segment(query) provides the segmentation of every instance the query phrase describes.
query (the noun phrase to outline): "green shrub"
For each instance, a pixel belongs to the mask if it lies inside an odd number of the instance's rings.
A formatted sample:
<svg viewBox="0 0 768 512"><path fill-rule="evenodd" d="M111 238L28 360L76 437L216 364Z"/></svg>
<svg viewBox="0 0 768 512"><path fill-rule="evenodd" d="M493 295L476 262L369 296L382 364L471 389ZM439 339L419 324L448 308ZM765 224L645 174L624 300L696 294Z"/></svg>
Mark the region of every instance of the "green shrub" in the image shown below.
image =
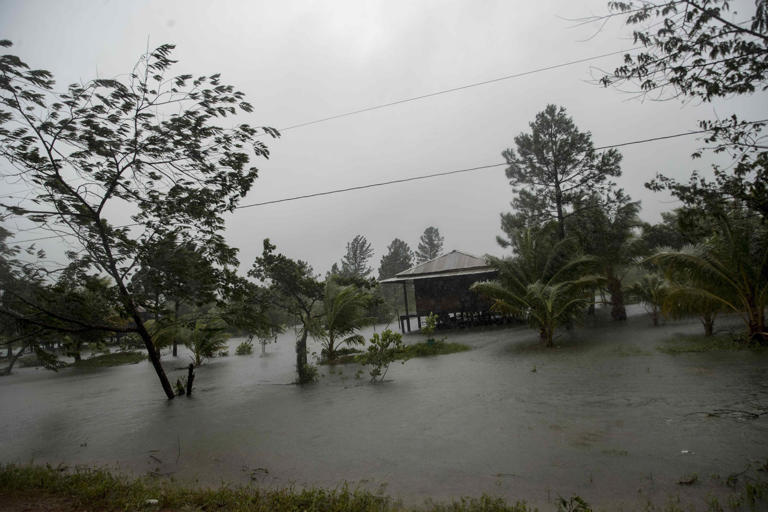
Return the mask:
<svg viewBox="0 0 768 512"><path fill-rule="evenodd" d="M375 332L370 340L367 352L359 356L357 360L364 365L370 366L369 374L371 375L371 382L382 382L391 363L398 359L398 353L402 353L404 348L402 341L402 335L387 329L380 335Z"/></svg>
<svg viewBox="0 0 768 512"><path fill-rule="evenodd" d="M253 344L251 340L246 341L242 342L236 347L235 355L248 355L252 354L253 350Z"/></svg>

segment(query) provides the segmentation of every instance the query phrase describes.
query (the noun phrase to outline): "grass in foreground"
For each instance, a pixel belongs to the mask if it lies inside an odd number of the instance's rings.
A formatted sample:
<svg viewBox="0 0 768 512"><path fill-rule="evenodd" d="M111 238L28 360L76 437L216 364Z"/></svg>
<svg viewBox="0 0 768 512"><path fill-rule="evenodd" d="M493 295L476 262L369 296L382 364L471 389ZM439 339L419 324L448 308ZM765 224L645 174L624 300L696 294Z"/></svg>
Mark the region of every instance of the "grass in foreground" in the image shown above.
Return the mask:
<svg viewBox="0 0 768 512"><path fill-rule="evenodd" d="M72 366L78 368L91 368L108 367L129 364L136 364L146 359L146 355L135 351L129 352L118 352L98 355L73 363Z"/></svg>
<svg viewBox="0 0 768 512"><path fill-rule="evenodd" d="M532 512L536 510L524 502L508 503L503 499L484 495L478 498L465 497L449 503L437 503L429 501L418 507L408 507L390 497L359 489L351 489L346 485L333 489L260 489L256 487L223 487L214 488L186 487L167 480L158 481L149 478L135 479L123 478L99 469L76 469L70 472L66 467L0 465L0 509L9 512L29 510L68 511L98 510L103 511L132 510L160 510L168 512L224 510L229 511L284 512L293 511L316 512L400 512L411 511L426 512ZM722 505L714 496L707 500L707 508L695 507L672 498L665 505L657 506L650 503L638 504L634 510L676 512L691 510L705 510L709 512L721 512L725 510L763 510L768 503L768 481L745 480L742 487L734 490ZM567 499L559 497L550 510L561 512L592 512L592 507L581 497L573 496Z"/></svg>
<svg viewBox="0 0 768 512"><path fill-rule="evenodd" d="M78 469L70 472L65 468L8 465L0 467L0 497L7 503L19 503L19 510L35 510L37 504L57 503L53 510L78 510L84 508L108 511L121 510L206 511L210 510L276 512L300 511L311 512L395 512L409 510L400 503L389 497L345 486L334 489L313 489L299 490L292 488L272 490L249 487L189 488L167 481L121 478L103 470L93 469ZM427 510L435 512L532 512L525 503L508 505L502 500L484 496L477 499L467 499L451 505L431 504Z"/></svg>
<svg viewBox="0 0 768 512"><path fill-rule="evenodd" d="M726 333L707 336L702 334L696 335L678 335L665 341L656 348L661 352L674 355L684 353L708 352L717 351L763 350L766 348L753 345L742 338L733 334Z"/></svg>

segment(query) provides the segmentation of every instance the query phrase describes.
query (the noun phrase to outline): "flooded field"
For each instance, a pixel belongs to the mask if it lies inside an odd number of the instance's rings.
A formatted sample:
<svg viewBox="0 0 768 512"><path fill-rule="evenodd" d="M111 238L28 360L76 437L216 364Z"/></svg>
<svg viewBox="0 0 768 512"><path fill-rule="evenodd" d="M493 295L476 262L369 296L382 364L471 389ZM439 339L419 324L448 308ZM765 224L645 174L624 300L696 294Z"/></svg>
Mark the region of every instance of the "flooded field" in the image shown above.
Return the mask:
<svg viewBox="0 0 768 512"><path fill-rule="evenodd" d="M673 494L694 499L722 488L711 475L726 476L768 459L768 366L768 354L747 351L668 354L656 350L665 338L702 331L697 322L670 323L654 329L640 309L622 326L605 321L561 335L554 350L539 348L534 331L521 327L445 333L450 341L471 345L472 351L393 364L383 385L370 385L365 375L356 379L357 364L322 368L320 383L302 388L294 385L293 332L287 332L260 357L258 345L253 355L216 358L197 370L195 396L166 402L149 363L91 370L65 369L57 374L24 367L0 381L0 460L4 462L42 462L109 466L131 474L152 473L207 484L253 482L268 486L311 485L334 487L344 482L381 490L411 503L485 493L532 502L549 510L557 497L578 494L591 503L604 506L664 501ZM173 382L190 358L183 353L177 358L163 357ZM677 481L696 474L697 486L681 487ZM230 340L230 355L239 341ZM416 334L405 341L421 340Z"/></svg>

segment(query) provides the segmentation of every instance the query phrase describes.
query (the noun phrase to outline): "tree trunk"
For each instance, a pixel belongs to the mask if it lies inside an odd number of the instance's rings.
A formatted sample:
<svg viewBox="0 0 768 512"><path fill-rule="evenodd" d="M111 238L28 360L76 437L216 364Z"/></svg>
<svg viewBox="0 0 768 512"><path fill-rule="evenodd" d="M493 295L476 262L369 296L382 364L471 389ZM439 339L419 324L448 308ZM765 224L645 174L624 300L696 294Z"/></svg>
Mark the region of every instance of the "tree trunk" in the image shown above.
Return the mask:
<svg viewBox="0 0 768 512"><path fill-rule="evenodd" d="M19 351L14 355L11 356L10 364L4 371L2 375L10 375L13 367L18 359L23 353L27 346L23 345ZM12 354L9 344L9 350Z"/></svg>
<svg viewBox="0 0 768 512"><path fill-rule="evenodd" d="M611 316L613 320L622 321L627 320L626 310L624 305L622 288L620 280L614 275L611 269L609 269L607 277L607 287L610 294Z"/></svg>
<svg viewBox="0 0 768 512"><path fill-rule="evenodd" d="M101 219L97 218L100 233L102 240L102 247L107 258L108 266L107 271L114 279L118 288L120 299L126 311L134 321L136 325L137 332L142 339L148 352L148 356L160 381L162 387L166 395L169 400L175 398L175 394L160 361L158 354L151 337L146 328L134 302L123 280L120 272L118 272L116 263L112 253L112 249L110 245L101 223Z"/></svg>
<svg viewBox="0 0 768 512"><path fill-rule="evenodd" d="M559 184L556 184L556 192L555 197L557 214L558 232L558 236L561 241L565 239L565 225L563 209L563 204L562 193L560 189Z"/></svg>
<svg viewBox="0 0 768 512"><path fill-rule="evenodd" d="M176 332L173 337L172 354L173 357L177 357L177 346L178 336ZM179 301L175 299L174 312L174 321L178 328Z"/></svg>
<svg viewBox="0 0 768 512"><path fill-rule="evenodd" d="M653 326L656 327L659 325L659 312L657 307L653 306L651 313L652 318Z"/></svg>
<svg viewBox="0 0 768 512"><path fill-rule="evenodd" d="M762 309L754 305L750 305L748 324L748 335L749 339L762 345L768 344L768 333L765 326L764 315Z"/></svg>
<svg viewBox="0 0 768 512"><path fill-rule="evenodd" d="M545 347L550 348L554 346L553 341L553 330L545 327L540 327L540 340Z"/></svg>
<svg viewBox="0 0 768 512"><path fill-rule="evenodd" d="M302 334L296 344L296 360L298 379L298 384L304 384L308 382L308 378L306 370L307 362L307 349L306 347L308 332L305 325L302 330Z"/></svg>

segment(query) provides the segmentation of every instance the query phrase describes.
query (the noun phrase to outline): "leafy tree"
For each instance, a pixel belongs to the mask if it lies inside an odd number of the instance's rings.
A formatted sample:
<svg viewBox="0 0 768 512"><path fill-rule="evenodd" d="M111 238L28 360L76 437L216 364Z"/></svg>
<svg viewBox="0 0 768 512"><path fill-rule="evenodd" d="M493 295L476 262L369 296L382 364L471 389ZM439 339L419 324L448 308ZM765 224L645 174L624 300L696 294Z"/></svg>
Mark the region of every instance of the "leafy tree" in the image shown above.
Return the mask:
<svg viewBox="0 0 768 512"><path fill-rule="evenodd" d="M364 344L365 340L357 331L374 321L373 317L368 316L368 308L373 299L373 295L353 285L341 286L332 278L326 281L322 306L322 315L316 329L316 335L322 339L324 355L328 361L333 361L336 357L336 352L339 344L356 345Z"/></svg>
<svg viewBox="0 0 768 512"><path fill-rule="evenodd" d="M572 257L573 248L569 240L553 242L549 230L559 228L551 225L538 232L530 229L519 232L512 240L516 256L510 259L489 258L490 263L499 270L498 280L475 283L471 289L492 300L491 310L511 315L527 321L531 327L538 329L541 342L547 347L552 347L555 329L559 326L571 324L591 301L589 296L600 283L602 278L591 273L595 265L594 259L588 256Z"/></svg>
<svg viewBox="0 0 768 512"><path fill-rule="evenodd" d="M604 85L616 85L625 90L633 86L639 94L657 99L680 97L707 102L719 98L765 91L768 85L768 5L765 0L755 0L753 10L745 6L737 12L731 9L731 0L668 0L660 2L630 1L610 1L608 7L617 13L626 14L626 24L632 27L635 42L644 45L642 52L624 55L624 63L600 79ZM687 184L659 174L648 186L655 190L666 189L687 203L727 209L728 201L736 199L766 218L768 214L768 150L762 134L765 124L739 120L735 115L715 121L701 120L701 128L712 131L705 141L717 152L728 152L733 162L726 167L714 166L714 181L707 180L695 171Z"/></svg>
<svg viewBox="0 0 768 512"><path fill-rule="evenodd" d="M140 267L131 280L129 287L139 305L152 313L156 321L162 315L170 316L169 303L173 302L172 317L173 322L179 322L181 309L184 304L198 307L215 301L217 288L227 283L230 277L215 267L214 263L208 260L204 252L192 242L179 243L175 233L169 233L166 237L148 244L140 258ZM178 340L174 339L170 341L172 346L172 355L176 358Z"/></svg>
<svg viewBox="0 0 768 512"><path fill-rule="evenodd" d="M265 282L271 295L272 303L290 314L300 325L298 333L299 337L296 344L296 363L299 385L313 381L315 374L307 362L307 339L310 333L315 331L319 314L315 310L315 305L324 298L324 285L315 278L311 266L300 260L296 261L275 252L276 247L268 239L264 239L262 256L256 258L248 275Z"/></svg>
<svg viewBox="0 0 768 512"><path fill-rule="evenodd" d="M505 173L517 195L511 204L518 214L502 217L502 228L507 227L506 235L512 238L516 229L537 226L551 220L557 221L559 239L564 240L566 235L566 219L579 212L573 204L589 195L608 197L607 191L614 185L607 178L620 176L621 153L613 149L600 153L595 151L590 132L580 132L563 107L548 105L530 124L531 132L518 135L514 140L517 149L506 149L502 154L509 165ZM511 242L500 239L501 245L506 246Z"/></svg>
<svg viewBox="0 0 768 512"><path fill-rule="evenodd" d="M372 367L369 371L372 383L383 382L389 367L397 358L399 353L403 353L404 347L402 340L402 335L387 329L380 334L374 333L370 341L367 351L356 358L360 364Z"/></svg>
<svg viewBox="0 0 768 512"><path fill-rule="evenodd" d="M610 295L611 315L614 320L626 320L627 316L624 301L622 280L624 271L636 255L635 239L633 229L642 224L638 216L640 207L639 202L634 202L619 190L610 202L603 201L594 194L573 202L579 214L570 218L569 229L578 243L583 252L594 257L599 266L599 272L603 275L605 286Z"/></svg>
<svg viewBox="0 0 768 512"><path fill-rule="evenodd" d="M387 253L382 257L378 271L379 281L393 277L400 272L409 269L413 264L414 254L406 242L396 238L387 247Z"/></svg>
<svg viewBox="0 0 768 512"><path fill-rule="evenodd" d="M371 245L363 235L356 235L351 242L347 243L346 252L341 262L341 271L338 273L338 266L335 273L350 277L367 278L372 271L372 267L368 266L368 262L373 255L373 250Z"/></svg>
<svg viewBox="0 0 768 512"><path fill-rule="evenodd" d="M69 268L62 275L57 283L51 287L46 302L48 307L58 312L63 313L70 317L94 324L112 322L116 323L116 319L112 318L116 301L115 289L105 277L83 275L75 277L73 269ZM71 333L64 335L64 345L67 355L73 357L76 362L81 360L81 350L84 343L90 346L103 343L109 333L102 331L85 331L81 333Z"/></svg>
<svg viewBox="0 0 768 512"><path fill-rule="evenodd" d="M749 215L743 209L731 212L730 218L722 220L718 232L705 243L695 246L687 246L678 251L661 250L648 259L658 265L672 279L680 283L670 294L671 298L688 302L720 303L723 309L740 314L745 322L749 340L764 344L768 342L768 332L765 321L765 312L768 305L768 227L761 220Z"/></svg>
<svg viewBox="0 0 768 512"><path fill-rule="evenodd" d="M415 255L417 263L422 263L436 258L442 254L444 238L440 234L438 228L429 225L421 236Z"/></svg>
<svg viewBox="0 0 768 512"><path fill-rule="evenodd" d="M67 318L67 327L48 322L45 328L94 328L114 332L135 332L142 339L167 398L172 399L175 393L153 348L152 339L144 324L135 296L127 286L152 243L175 233L181 243L192 243L219 267L237 267L236 251L228 247L220 233L224 226L224 214L232 211L257 178L257 168L249 166L250 154L267 158L268 150L262 142L254 139L260 132L273 137L280 135L272 128L257 129L241 122L230 128L217 124L226 117L253 111L241 92L221 82L219 76L170 75L172 45L163 45L145 55L128 75L121 79L96 79L86 83L70 85L63 94L55 91L53 77L48 71L32 69L15 55L0 56L0 154L27 181L39 187L39 194L27 205L4 205L7 211L60 234L70 234L80 250L67 253L70 260L108 276L116 287L121 316L132 319L130 327L85 324L77 319ZM116 225L111 215L127 209L131 213L132 225ZM4 307L0 312L7 318L26 320L21 311ZM9 47L12 43L2 40L0 46Z"/></svg>

